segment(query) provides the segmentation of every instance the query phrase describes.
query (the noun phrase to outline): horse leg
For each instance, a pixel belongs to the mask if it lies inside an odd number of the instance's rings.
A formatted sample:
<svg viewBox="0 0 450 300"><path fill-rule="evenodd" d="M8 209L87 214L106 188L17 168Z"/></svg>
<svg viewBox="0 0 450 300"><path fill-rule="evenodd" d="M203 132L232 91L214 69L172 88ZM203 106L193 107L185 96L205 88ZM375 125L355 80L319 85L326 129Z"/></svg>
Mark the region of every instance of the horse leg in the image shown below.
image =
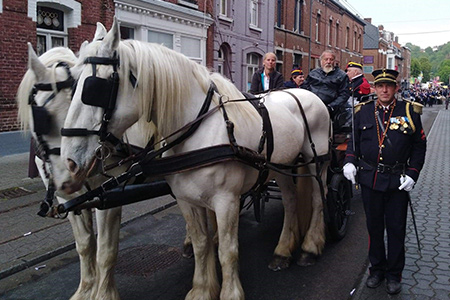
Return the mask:
<svg viewBox="0 0 450 300"><path fill-rule="evenodd" d="M178 199L177 201L180 209L186 221L187 233L190 237L192 242L195 261L195 265L193 281L193 286L186 296L185 300L213 300L219 298L219 288L220 288L217 277L215 262L215 256L214 249L207 223L206 209L201 207L194 206L185 201Z"/></svg>
<svg viewBox="0 0 450 300"><path fill-rule="evenodd" d="M183 243L183 254L182 252L183 257L188 258L192 258L194 254L193 251L192 241L190 236L188 233L188 227L186 223L186 232L185 239Z"/></svg>
<svg viewBox="0 0 450 300"><path fill-rule="evenodd" d="M93 292L92 299L101 300L119 300L120 298L114 278L114 272L117 261L118 254L119 238L120 225L122 209L121 206L106 210L97 210L96 214L98 235L97 240L97 267L96 288Z"/></svg>
<svg viewBox="0 0 450 300"><path fill-rule="evenodd" d="M188 258L190 258L194 256L193 251L192 242L187 229L187 224L186 226L186 234L185 239L183 243L183 257ZM208 215L209 223L211 226L212 230L215 234L213 240L217 248L218 245L218 241L217 226L216 217L214 212L210 210L208 210Z"/></svg>
<svg viewBox="0 0 450 300"><path fill-rule="evenodd" d="M220 300L235 300L244 299L244 292L240 280L238 271L239 267L238 238L238 230L240 203L239 197L234 195L228 197L221 195L220 198L215 207L217 226L217 231L219 240L218 249L219 259L222 269L222 286L220 296Z"/></svg>
<svg viewBox="0 0 450 300"><path fill-rule="evenodd" d="M292 259L292 253L296 248L299 242L299 232L298 219L296 214L297 212L297 200L296 187L291 177L276 175L276 181L282 193L282 201L284 208L284 213L283 228L277 245L274 252L272 260L269 265L269 269L276 271L282 270L288 268Z"/></svg>
<svg viewBox="0 0 450 300"><path fill-rule="evenodd" d="M69 213L68 218L72 226L77 251L79 255L80 263L80 282L77 290L69 300L86 300L90 299L90 296L95 284L96 270L96 263L95 259L96 245L95 236L93 228L92 213L90 210L83 210L81 215L74 215L73 213Z"/></svg>
<svg viewBox="0 0 450 300"><path fill-rule="evenodd" d="M325 244L325 228L323 211L324 207L319 184L316 179L312 179L312 189L311 193L312 203L312 210L311 221L302 244L302 252L297 262L298 265L303 266L308 266L314 264L318 256L320 256ZM328 164L323 165L323 171L321 177L323 183L324 195L327 195L326 172ZM315 174L316 170L316 165L309 165L310 174Z"/></svg>

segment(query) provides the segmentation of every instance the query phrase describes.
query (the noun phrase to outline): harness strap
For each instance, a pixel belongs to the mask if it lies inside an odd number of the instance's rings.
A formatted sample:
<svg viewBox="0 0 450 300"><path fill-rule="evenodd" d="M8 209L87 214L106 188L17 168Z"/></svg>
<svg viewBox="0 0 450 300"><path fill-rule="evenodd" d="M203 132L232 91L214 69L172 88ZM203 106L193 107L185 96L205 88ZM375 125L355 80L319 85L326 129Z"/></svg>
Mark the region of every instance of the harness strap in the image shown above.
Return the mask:
<svg viewBox="0 0 450 300"><path fill-rule="evenodd" d="M315 147L315 145L313 141L310 129L306 116L304 109L299 99L292 93L286 90L281 90L286 93L287 93L292 96L297 103L304 121L305 127L311 147L314 157L314 161L316 165L316 175L314 175L319 185L322 199L324 203L325 206L326 202L326 197L324 193L324 184L321 178L321 174L323 170L323 163L320 163ZM330 148L327 154L328 156L330 153Z"/></svg>

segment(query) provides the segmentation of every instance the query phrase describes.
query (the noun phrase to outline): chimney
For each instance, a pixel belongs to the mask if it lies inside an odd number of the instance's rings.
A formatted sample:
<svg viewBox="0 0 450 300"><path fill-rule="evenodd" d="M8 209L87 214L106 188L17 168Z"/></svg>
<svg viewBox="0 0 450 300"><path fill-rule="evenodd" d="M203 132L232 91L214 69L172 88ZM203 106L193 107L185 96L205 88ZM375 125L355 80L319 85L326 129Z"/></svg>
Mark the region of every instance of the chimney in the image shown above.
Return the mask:
<svg viewBox="0 0 450 300"><path fill-rule="evenodd" d="M372 24L372 18L364 18L364 20L371 24Z"/></svg>

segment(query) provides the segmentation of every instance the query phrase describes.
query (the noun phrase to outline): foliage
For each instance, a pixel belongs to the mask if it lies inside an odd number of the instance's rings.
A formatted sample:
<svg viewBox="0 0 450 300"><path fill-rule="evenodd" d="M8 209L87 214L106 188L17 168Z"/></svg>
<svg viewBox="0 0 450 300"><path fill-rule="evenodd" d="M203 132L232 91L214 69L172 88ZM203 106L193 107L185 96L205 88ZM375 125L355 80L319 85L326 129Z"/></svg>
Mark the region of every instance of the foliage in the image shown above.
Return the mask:
<svg viewBox="0 0 450 300"><path fill-rule="evenodd" d="M411 61L411 76L416 78L420 75L421 71L420 63L418 59L416 58L412 58Z"/></svg>
<svg viewBox="0 0 450 300"><path fill-rule="evenodd" d="M432 49L430 46L423 50L418 46L408 43L406 45L411 51L411 76L417 77L417 72L416 68L419 67L419 75L422 71L424 76L423 81L427 81L436 76L440 76L440 80L448 84L449 83L450 69L450 41L445 44L437 47L437 49ZM420 64L417 67L417 61Z"/></svg>

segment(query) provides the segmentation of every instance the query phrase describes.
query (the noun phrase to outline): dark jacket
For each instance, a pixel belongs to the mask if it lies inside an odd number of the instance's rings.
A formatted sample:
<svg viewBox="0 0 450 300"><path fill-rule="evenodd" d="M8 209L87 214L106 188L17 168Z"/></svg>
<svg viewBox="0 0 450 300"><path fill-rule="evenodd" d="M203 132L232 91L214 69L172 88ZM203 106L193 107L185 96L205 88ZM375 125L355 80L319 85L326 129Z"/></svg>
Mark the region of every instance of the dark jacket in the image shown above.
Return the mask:
<svg viewBox="0 0 450 300"><path fill-rule="evenodd" d="M253 94L258 94L264 92L264 91L261 80L262 80L261 76L264 70L264 67L253 74L251 85L249 92ZM270 79L269 82L269 90L276 89L283 87L284 81L282 74L275 70L273 72L269 74Z"/></svg>
<svg viewBox="0 0 450 300"><path fill-rule="evenodd" d="M287 81L284 83L284 87L289 88L296 88L300 87L292 80L288 80L290 81Z"/></svg>
<svg viewBox="0 0 450 300"><path fill-rule="evenodd" d="M386 191L396 189L400 186L400 175L404 173L409 176L416 182L424 163L426 150L426 138L422 126L420 115L414 111L413 106L418 104L412 104L406 101L397 101L390 118L390 109L386 112L380 107L374 108L377 102L372 100L358 105L355 109L354 138L355 149L353 149L353 137L349 140L344 163L350 162L359 167L358 178L360 184L377 191ZM386 136L382 144L382 150L379 156L379 140L377 136L377 130L381 137L383 130L379 124L377 129L378 118L375 113L375 109L378 113L382 122L388 122L382 125L388 127Z"/></svg>
<svg viewBox="0 0 450 300"><path fill-rule="evenodd" d="M337 68L327 74L320 68L316 68L310 72L301 87L310 91L317 95L322 101L334 111L336 111L346 103L350 96L349 83L348 76L344 71Z"/></svg>

